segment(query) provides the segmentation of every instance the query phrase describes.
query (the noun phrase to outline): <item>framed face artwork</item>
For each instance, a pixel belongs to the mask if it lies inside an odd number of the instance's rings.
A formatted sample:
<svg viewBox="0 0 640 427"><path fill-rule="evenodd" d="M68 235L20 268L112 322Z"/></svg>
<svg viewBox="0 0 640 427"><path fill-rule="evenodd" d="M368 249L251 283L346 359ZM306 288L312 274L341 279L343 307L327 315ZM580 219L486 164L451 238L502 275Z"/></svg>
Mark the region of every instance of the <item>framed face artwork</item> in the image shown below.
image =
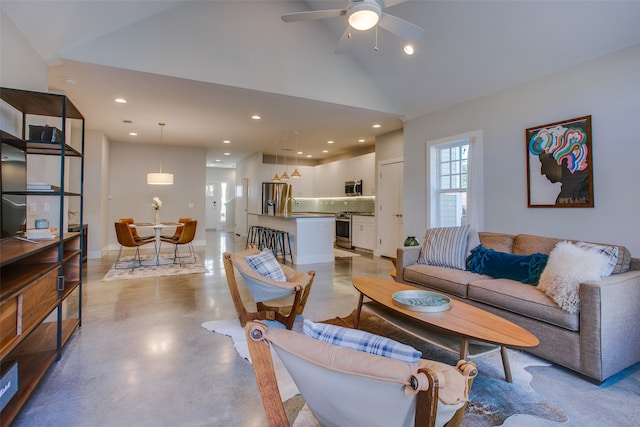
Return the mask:
<svg viewBox="0 0 640 427"><path fill-rule="evenodd" d="M564 208L571 207L594 207L591 126L591 115L567 120L526 129L525 133L528 201L528 207Z"/></svg>

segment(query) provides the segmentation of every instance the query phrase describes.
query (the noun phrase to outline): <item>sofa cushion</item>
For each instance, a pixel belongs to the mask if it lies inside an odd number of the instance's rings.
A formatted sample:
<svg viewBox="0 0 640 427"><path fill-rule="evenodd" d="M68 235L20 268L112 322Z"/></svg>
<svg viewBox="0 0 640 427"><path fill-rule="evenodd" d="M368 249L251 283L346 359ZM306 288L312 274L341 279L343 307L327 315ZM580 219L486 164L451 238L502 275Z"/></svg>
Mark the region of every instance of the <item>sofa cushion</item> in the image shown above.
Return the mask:
<svg viewBox="0 0 640 427"><path fill-rule="evenodd" d="M467 284L472 281L484 278L489 280L490 277L466 271L445 267L415 264L405 267L403 279L408 282L414 283L434 290L438 290L463 298L467 298Z"/></svg>
<svg viewBox="0 0 640 427"><path fill-rule="evenodd" d="M495 278L505 278L520 281L518 282L529 284L537 284L540 276L548 260L548 255L539 253L528 255L520 255L497 251L480 245L471 251L471 255L467 259L467 270L473 272L481 274L485 274Z"/></svg>
<svg viewBox="0 0 640 427"><path fill-rule="evenodd" d="M484 247L493 249L497 251L504 252L512 253L513 244L515 235L511 234L504 233L484 232L479 232L479 238L480 242Z"/></svg>
<svg viewBox="0 0 640 427"><path fill-rule="evenodd" d="M425 234L418 261L419 264L433 265L437 266L448 267L464 270L467 250L467 244L470 225L455 227L443 227L427 229Z"/></svg>
<svg viewBox="0 0 640 427"><path fill-rule="evenodd" d="M571 331L579 331L579 315L569 313L563 310L550 298L535 287L524 285L516 281L508 279L482 279L468 283L468 296L469 300L486 304L564 328Z"/></svg>
<svg viewBox="0 0 640 427"><path fill-rule="evenodd" d="M514 239L512 254L528 254L537 252L549 254L562 239L553 238L529 235L525 234L518 234ZM603 243L593 242L588 242L606 246L616 246L618 249L618 260L611 274L617 274L626 272L630 270L631 254L626 247L618 245L608 245ZM480 240L484 245L483 233L480 233Z"/></svg>

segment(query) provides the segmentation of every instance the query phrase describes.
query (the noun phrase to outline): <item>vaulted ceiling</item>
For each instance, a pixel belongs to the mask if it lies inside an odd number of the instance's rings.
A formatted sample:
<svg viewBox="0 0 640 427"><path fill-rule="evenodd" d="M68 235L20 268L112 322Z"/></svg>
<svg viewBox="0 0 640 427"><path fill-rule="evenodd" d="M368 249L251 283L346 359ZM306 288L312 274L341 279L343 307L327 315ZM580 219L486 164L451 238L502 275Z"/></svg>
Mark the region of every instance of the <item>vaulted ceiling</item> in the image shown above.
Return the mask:
<svg viewBox="0 0 640 427"><path fill-rule="evenodd" d="M164 122L163 143L207 147L209 162L228 166L255 151L282 155L285 142L291 150L297 130L299 149L316 160L373 144L376 136L402 128L403 121L529 81L640 42L640 1L405 1L384 10L426 29L423 37L415 44L416 54L407 57L402 51L402 40L382 29L353 33L346 54L335 54L335 48L347 25L344 17L309 22L283 23L281 14L308 10L345 8L347 1L192 1L188 0L156 1L135 0L117 1L28 1L2 0L0 7L50 66L50 90L66 93L87 118L87 128L102 130L113 142L160 143L159 122ZM115 97L126 97L128 104L114 104ZM251 120L252 114L260 114L262 120Z"/></svg>

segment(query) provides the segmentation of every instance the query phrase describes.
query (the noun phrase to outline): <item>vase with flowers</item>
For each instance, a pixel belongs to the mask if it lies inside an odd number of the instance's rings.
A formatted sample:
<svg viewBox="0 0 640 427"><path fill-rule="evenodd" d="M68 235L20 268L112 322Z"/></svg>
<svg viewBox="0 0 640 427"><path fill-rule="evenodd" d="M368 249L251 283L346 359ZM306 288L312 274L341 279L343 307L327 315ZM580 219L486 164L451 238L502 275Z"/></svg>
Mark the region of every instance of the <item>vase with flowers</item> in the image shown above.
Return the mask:
<svg viewBox="0 0 640 427"><path fill-rule="evenodd" d="M161 222L160 217L159 210L162 204L162 201L158 198L160 197L155 196L153 199L152 207L154 208L154 224L160 224Z"/></svg>

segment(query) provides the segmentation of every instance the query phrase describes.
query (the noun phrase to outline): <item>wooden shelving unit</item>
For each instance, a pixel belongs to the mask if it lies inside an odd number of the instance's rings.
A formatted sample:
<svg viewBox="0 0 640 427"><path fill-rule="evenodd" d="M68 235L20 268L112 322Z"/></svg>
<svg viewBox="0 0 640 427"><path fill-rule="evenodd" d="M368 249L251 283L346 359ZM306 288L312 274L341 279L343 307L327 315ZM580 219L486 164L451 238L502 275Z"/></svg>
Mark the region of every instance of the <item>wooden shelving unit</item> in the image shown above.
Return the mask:
<svg viewBox="0 0 640 427"><path fill-rule="evenodd" d="M0 240L0 375L4 374L16 362L18 366L18 390L0 411L0 426L9 426L51 365L61 357L63 347L81 324L82 288L82 262L83 232L63 232L68 198L76 198L82 224L82 204L84 161L84 118L66 96L5 88L0 88L0 98L5 102L1 107L12 109L22 116L21 131L11 132L4 129L0 130L1 147L9 146L26 153L27 163L32 156L53 156L59 160L59 181L53 182L55 188L50 191L29 191L12 188L10 192L2 189L2 195L25 195L28 205L30 200L36 200L41 196L54 197L59 201L58 224L59 237L51 240L25 241L9 236ZM62 129L62 142L33 141L27 138L27 130L33 116L45 116L47 120L58 120ZM81 135L75 139L75 147L70 144L70 120L75 120ZM79 159L80 167L71 168L69 158Z"/></svg>

